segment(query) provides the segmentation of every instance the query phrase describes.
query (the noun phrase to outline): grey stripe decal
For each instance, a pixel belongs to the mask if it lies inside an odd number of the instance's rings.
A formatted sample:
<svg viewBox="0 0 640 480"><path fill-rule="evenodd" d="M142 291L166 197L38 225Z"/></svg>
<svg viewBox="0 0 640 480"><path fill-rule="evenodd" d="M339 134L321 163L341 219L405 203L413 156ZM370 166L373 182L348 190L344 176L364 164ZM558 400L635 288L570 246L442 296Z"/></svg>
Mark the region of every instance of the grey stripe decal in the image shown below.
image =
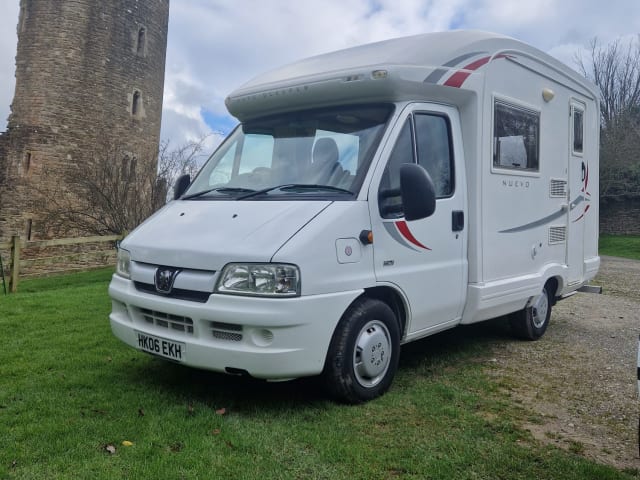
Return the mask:
<svg viewBox="0 0 640 480"><path fill-rule="evenodd" d="M429 75L424 79L423 83L430 83L437 84L440 79L448 72L448 69L442 68L438 68L435 70Z"/></svg>
<svg viewBox="0 0 640 480"><path fill-rule="evenodd" d="M394 240L406 247L414 251L419 251L406 243L405 239L402 237L396 228L394 222L383 222L384 227Z"/></svg>
<svg viewBox="0 0 640 480"><path fill-rule="evenodd" d="M534 228L543 225L563 216L566 213L564 209L560 209L559 211L541 219L522 226L516 227L510 229L499 231L499 233L512 233L519 232ZM581 203L585 198L580 194L572 204L574 207Z"/></svg>
<svg viewBox="0 0 640 480"><path fill-rule="evenodd" d="M488 52L471 52L473 53L468 53L455 58L443 64L443 66L436 69L423 80L423 83L437 83L449 70L449 68L441 68L444 67L452 67L471 57L481 54L484 54Z"/></svg>
<svg viewBox="0 0 640 480"><path fill-rule="evenodd" d="M522 226L516 227L510 229L499 231L499 233L512 233L519 232L534 228L543 225L552 221L566 214L566 213L563 209L559 209L561 210L541 219Z"/></svg>

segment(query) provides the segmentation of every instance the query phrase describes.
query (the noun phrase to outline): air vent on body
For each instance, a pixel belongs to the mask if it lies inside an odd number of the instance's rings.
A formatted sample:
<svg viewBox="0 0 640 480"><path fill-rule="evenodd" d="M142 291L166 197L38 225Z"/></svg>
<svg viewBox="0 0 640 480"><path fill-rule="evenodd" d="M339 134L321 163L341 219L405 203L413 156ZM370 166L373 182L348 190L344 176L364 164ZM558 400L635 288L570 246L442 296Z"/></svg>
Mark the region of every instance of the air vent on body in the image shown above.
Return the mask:
<svg viewBox="0 0 640 480"><path fill-rule="evenodd" d="M566 240L566 226L550 226L549 229L549 235L548 242L550 245L564 243Z"/></svg>
<svg viewBox="0 0 640 480"><path fill-rule="evenodd" d="M563 198L567 196L567 181L562 179L550 179L550 197L559 197Z"/></svg>

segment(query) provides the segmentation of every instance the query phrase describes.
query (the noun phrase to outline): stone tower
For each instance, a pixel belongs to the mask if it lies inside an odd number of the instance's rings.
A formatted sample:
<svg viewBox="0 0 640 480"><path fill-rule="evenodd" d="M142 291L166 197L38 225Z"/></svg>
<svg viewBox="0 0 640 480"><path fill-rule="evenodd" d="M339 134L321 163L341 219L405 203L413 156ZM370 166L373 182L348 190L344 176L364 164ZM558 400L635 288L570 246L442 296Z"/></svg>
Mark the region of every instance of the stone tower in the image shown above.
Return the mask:
<svg viewBox="0 0 640 480"><path fill-rule="evenodd" d="M65 182L62 172L71 164L84 161L89 152L106 144L118 145L119 150L136 155L157 150L159 143L169 9L169 0L20 0L16 65L16 87L6 132L0 134L0 243L17 234L26 239L44 237L47 233L39 221L39 212L33 197L33 190L60 191L60 184ZM73 186L63 185L65 189L73 194Z"/></svg>

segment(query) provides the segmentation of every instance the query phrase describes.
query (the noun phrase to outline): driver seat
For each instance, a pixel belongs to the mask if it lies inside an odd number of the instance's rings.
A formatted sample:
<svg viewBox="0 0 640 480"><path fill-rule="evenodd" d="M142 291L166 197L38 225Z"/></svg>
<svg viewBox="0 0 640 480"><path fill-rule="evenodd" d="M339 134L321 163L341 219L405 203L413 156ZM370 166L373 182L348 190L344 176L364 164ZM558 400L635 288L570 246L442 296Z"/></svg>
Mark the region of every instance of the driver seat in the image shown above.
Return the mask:
<svg viewBox="0 0 640 480"><path fill-rule="evenodd" d="M312 162L310 170L312 183L322 185L331 184L331 180L342 178L344 171L339 162L339 150L336 142L331 138L319 138L316 142L313 148L312 157Z"/></svg>

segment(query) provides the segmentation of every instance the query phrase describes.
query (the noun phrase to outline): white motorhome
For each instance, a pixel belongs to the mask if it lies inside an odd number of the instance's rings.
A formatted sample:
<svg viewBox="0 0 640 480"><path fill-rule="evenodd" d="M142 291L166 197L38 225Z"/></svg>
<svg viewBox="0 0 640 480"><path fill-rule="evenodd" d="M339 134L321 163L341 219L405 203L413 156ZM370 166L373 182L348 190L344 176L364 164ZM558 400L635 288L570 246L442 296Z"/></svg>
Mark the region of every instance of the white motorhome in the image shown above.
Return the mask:
<svg viewBox="0 0 640 480"><path fill-rule="evenodd" d="M132 347L188 366L273 380L322 375L332 394L347 402L365 401L381 394L392 384L402 344L443 330L508 314L516 335L535 340L545 333L554 301L577 291L597 274L598 266L598 171L599 105L596 87L554 58L514 39L488 33L456 31L399 38L309 58L259 76L227 96L226 107L241 122L209 159L194 180L182 178L176 183L176 198L135 230L119 246L117 270L108 289L114 305L110 317L113 334Z"/></svg>

